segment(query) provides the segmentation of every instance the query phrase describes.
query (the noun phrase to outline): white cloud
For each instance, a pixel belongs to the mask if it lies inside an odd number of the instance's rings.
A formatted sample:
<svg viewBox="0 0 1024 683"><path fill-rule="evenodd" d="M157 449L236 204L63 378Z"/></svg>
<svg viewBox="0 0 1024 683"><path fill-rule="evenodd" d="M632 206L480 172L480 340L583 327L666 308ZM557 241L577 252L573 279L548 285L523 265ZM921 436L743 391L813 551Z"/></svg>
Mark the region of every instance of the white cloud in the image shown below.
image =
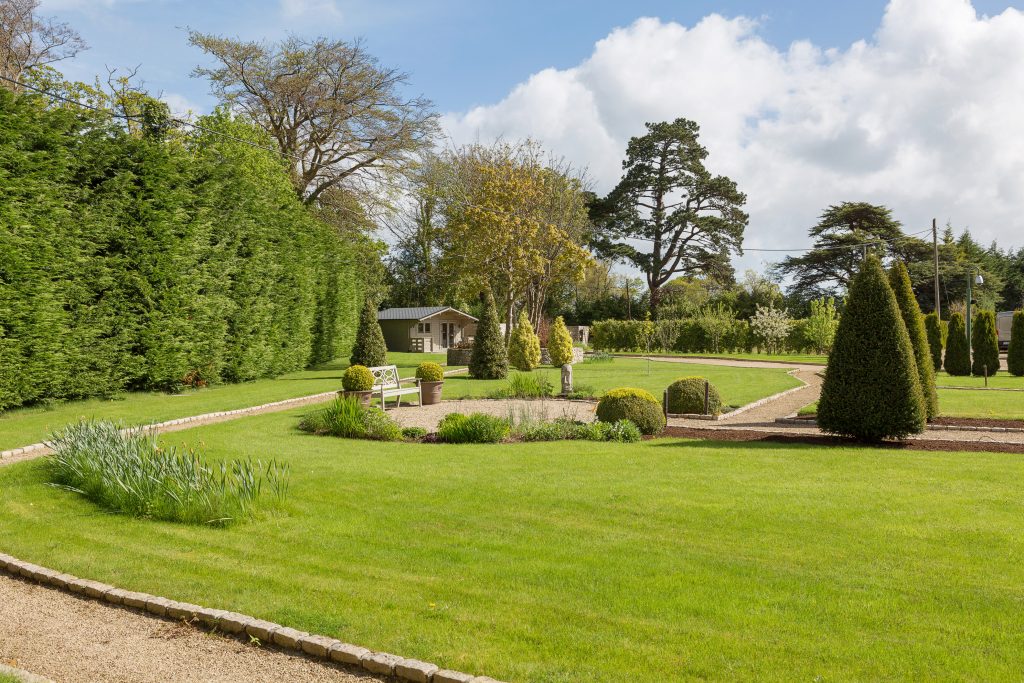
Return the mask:
<svg viewBox="0 0 1024 683"><path fill-rule="evenodd" d="M281 14L288 19L314 19L336 21L342 16L335 0L280 0Z"/></svg>
<svg viewBox="0 0 1024 683"><path fill-rule="evenodd" d="M1024 247L1024 39L1024 14L1011 8L994 17L978 17L968 0L891 0L875 35L843 50L826 50L802 40L781 51L760 38L755 20L710 15L691 28L646 17L599 40L589 58L571 69L540 71L518 86L501 102L445 116L445 127L455 142L532 136L589 171L600 193L616 183L627 139L643 132L643 122L686 117L699 122L711 171L732 176L747 194L750 217L746 247L806 246L808 229L827 205L849 199L888 204L910 232L929 226L932 217L971 229L977 238ZM737 265L750 266L779 256L750 254Z"/></svg>
<svg viewBox="0 0 1024 683"><path fill-rule="evenodd" d="M173 115L179 117L187 117L190 115L200 115L204 113L204 108L193 102L185 96L180 94L171 92L172 93L162 93L159 98L168 105Z"/></svg>

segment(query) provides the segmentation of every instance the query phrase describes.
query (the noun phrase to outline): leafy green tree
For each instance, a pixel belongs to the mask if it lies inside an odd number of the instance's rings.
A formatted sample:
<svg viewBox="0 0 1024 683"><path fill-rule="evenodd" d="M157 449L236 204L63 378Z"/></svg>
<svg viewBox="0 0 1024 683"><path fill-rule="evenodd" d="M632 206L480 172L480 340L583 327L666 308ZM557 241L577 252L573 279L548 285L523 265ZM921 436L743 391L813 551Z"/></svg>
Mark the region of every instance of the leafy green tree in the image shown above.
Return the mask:
<svg viewBox="0 0 1024 683"><path fill-rule="evenodd" d="M511 336L508 354L510 364L517 369L523 371L529 371L535 368L540 363L541 353L540 341L533 328L525 311L521 310L519 315L517 324Z"/></svg>
<svg viewBox="0 0 1024 683"><path fill-rule="evenodd" d="M1007 364L1009 372L1016 376L1020 376L1024 375L1024 310L1017 309L1014 313L1012 321L1010 342L1008 351Z"/></svg>
<svg viewBox="0 0 1024 683"><path fill-rule="evenodd" d="M562 317L558 316L553 322L549 331L548 348L552 366L557 367L572 363L573 357L573 342Z"/></svg>
<svg viewBox="0 0 1024 683"><path fill-rule="evenodd" d="M367 297L360 315L355 344L350 359L350 365L362 365L368 367L376 367L386 365L387 361L386 357L387 351L383 334L377 316L377 307L371 298Z"/></svg>
<svg viewBox="0 0 1024 683"><path fill-rule="evenodd" d="M824 431L870 441L903 437L924 431L927 411L914 352L896 297L876 256L869 256L851 283L845 309L839 324L833 349L829 357L818 410L818 424Z"/></svg>
<svg viewBox="0 0 1024 683"><path fill-rule="evenodd" d="M703 164L709 153L698 141L700 127L694 122L680 117L672 122L648 123L646 135L631 138L628 142L621 181L605 198L591 204L591 217L598 228L592 244L601 256L624 259L644 272L649 290L652 315L657 318L662 299L662 287L678 274L731 277L730 253L740 251L748 216L742 209L747 200L734 181L724 176L713 176ZM636 246L638 240L643 241L644 247Z"/></svg>
<svg viewBox="0 0 1024 683"><path fill-rule="evenodd" d="M754 316L750 320L751 329L756 338L760 343L761 347L769 353L780 353L783 349L786 340L793 325L793 321L785 309L777 309L771 306L767 307L759 305Z"/></svg>
<svg viewBox="0 0 1024 683"><path fill-rule="evenodd" d="M971 368L968 342L966 336L966 327L963 314L955 311L950 318L948 328L946 348L944 360L944 367L947 373L954 376L966 376L971 374Z"/></svg>
<svg viewBox="0 0 1024 683"><path fill-rule="evenodd" d="M824 297L819 299L815 299L810 302L810 315L806 320L803 330L804 337L814 348L817 353L826 354L831 351L839 321L839 316L832 297Z"/></svg>
<svg viewBox="0 0 1024 683"><path fill-rule="evenodd" d="M938 372L942 367L943 342L942 335L942 327L941 322L937 313L931 312L925 316L924 320L928 344L934 370Z"/></svg>
<svg viewBox="0 0 1024 683"><path fill-rule="evenodd" d="M918 371L928 419L934 419L938 414L938 400L935 382L934 366L922 315L912 290L909 275L903 263L897 261L889 270L889 281L895 295L902 317L910 338Z"/></svg>
<svg viewBox="0 0 1024 683"><path fill-rule="evenodd" d="M997 374L1000 364L995 312L988 310L980 310L975 316L972 328L972 363L971 370L973 375L981 376L987 373L989 376Z"/></svg>
<svg viewBox="0 0 1024 683"><path fill-rule="evenodd" d="M508 373L508 357L502 336L493 295L488 288L482 295L484 308L478 322L469 367L470 376L480 379L504 379Z"/></svg>

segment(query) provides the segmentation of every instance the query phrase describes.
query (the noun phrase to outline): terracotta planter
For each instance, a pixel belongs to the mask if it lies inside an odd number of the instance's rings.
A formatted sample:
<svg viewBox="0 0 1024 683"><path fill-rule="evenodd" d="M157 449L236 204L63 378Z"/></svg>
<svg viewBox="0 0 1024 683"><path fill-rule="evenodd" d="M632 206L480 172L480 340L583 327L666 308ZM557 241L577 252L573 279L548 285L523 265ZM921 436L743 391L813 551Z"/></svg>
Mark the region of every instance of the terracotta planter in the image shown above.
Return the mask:
<svg viewBox="0 0 1024 683"><path fill-rule="evenodd" d="M348 391L344 390L337 393L345 398L356 398L364 407L369 407L373 391Z"/></svg>
<svg viewBox="0 0 1024 683"><path fill-rule="evenodd" d="M421 401L423 405L433 405L439 403L441 400L443 381L420 381Z"/></svg>

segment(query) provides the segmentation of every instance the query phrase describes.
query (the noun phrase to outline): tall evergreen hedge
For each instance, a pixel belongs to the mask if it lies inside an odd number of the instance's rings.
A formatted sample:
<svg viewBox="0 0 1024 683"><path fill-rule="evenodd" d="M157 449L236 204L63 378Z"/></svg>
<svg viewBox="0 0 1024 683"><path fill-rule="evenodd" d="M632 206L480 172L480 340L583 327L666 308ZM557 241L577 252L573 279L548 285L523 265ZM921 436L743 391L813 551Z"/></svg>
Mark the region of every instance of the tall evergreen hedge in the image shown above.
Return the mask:
<svg viewBox="0 0 1024 683"><path fill-rule="evenodd" d="M924 320L929 350L935 372L941 370L942 366L943 342L941 321L937 313L931 312L925 316Z"/></svg>
<svg viewBox="0 0 1024 683"><path fill-rule="evenodd" d="M0 365L0 410L41 401L104 396L130 389L177 390L185 386L249 380L301 369L317 357L336 357L350 348L363 287L356 264L374 254L354 255L354 245L341 239L335 229L315 219L293 194L286 164L270 153L212 133L187 134L156 129L128 133L107 115L48 107L43 98L0 91ZM201 119L204 128L265 145L271 144L259 130L222 110Z"/></svg>
<svg viewBox="0 0 1024 683"><path fill-rule="evenodd" d="M1024 310L1016 310L1012 318L1011 335L1008 352L1008 358L1007 363L1009 372L1016 376L1024 376Z"/></svg>
<svg viewBox="0 0 1024 683"><path fill-rule="evenodd" d="M928 421L938 416L938 402L935 379L934 364L922 314L913 292L907 268L902 262L896 262L889 270L889 280L911 341L918 370Z"/></svg>
<svg viewBox="0 0 1024 683"><path fill-rule="evenodd" d="M976 314L972 327L972 363L971 370L973 375L981 376L987 373L990 377L999 371L1000 363L995 311L981 310Z"/></svg>
<svg viewBox="0 0 1024 683"><path fill-rule="evenodd" d="M902 437L924 431L927 413L914 351L894 293L877 257L869 256L852 282L827 367L818 410L818 424L824 431L870 441Z"/></svg>
<svg viewBox="0 0 1024 683"><path fill-rule="evenodd" d="M504 379L508 373L508 358L501 331L494 299L489 288L483 294L484 309L478 322L469 367L469 372L472 377L480 379Z"/></svg>
<svg viewBox="0 0 1024 683"><path fill-rule="evenodd" d="M355 342L350 359L350 365L360 365L368 367L378 367L387 364L387 351L384 336L377 315L377 307L371 298L367 297L361 312Z"/></svg>
<svg viewBox="0 0 1024 683"><path fill-rule="evenodd" d="M944 367L947 373L954 376L966 376L971 374L969 348L966 336L966 326L963 314L955 311L951 316L949 322L944 363Z"/></svg>

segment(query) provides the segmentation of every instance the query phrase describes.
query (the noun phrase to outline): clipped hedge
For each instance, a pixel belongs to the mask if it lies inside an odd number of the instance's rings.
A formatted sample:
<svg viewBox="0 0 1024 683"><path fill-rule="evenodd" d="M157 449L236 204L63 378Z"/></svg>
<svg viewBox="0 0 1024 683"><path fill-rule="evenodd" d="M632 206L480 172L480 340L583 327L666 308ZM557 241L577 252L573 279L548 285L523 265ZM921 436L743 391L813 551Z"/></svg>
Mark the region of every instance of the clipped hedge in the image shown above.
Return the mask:
<svg viewBox="0 0 1024 683"><path fill-rule="evenodd" d="M927 414L918 368L910 338L894 293L877 256L869 256L851 283L844 313L841 318L832 352L829 358L818 408L818 424L824 431L870 441L902 437L924 431Z"/></svg>
<svg viewBox="0 0 1024 683"><path fill-rule="evenodd" d="M995 312L988 310L981 310L976 314L972 327L972 335L971 344L973 353L972 358L971 373L976 376L982 376L987 373L990 377L998 372L1000 364Z"/></svg>
<svg viewBox="0 0 1024 683"><path fill-rule="evenodd" d="M1024 310L1016 310L1013 316L1011 330L1011 337L1009 345L1007 365L1010 373L1016 376L1024 376Z"/></svg>
<svg viewBox="0 0 1024 683"><path fill-rule="evenodd" d="M370 391L374 384L374 378L372 372L364 365L357 364L351 366L344 371L342 378L342 386L345 391Z"/></svg>
<svg viewBox="0 0 1024 683"><path fill-rule="evenodd" d="M444 377L444 373L443 368L439 364L432 362L424 362L419 364L415 372L416 378L426 382L436 382L443 381Z"/></svg>
<svg viewBox="0 0 1024 683"><path fill-rule="evenodd" d="M595 350L630 352L671 351L682 353L716 353L713 335L695 319L671 319L655 321L635 321L607 320L594 322L590 331L590 342ZM744 320L734 320L725 334L719 339L718 352L751 352L755 345L748 322Z"/></svg>
<svg viewBox="0 0 1024 683"><path fill-rule="evenodd" d="M943 340L943 333L941 321L935 312L931 312L925 316L924 320L930 356L933 364L933 368L936 372L940 370L942 366Z"/></svg>
<svg viewBox="0 0 1024 683"><path fill-rule="evenodd" d="M646 390L628 387L609 390L603 395L598 404L596 414L599 420L603 422L616 422L622 420L628 420L637 426L643 434L649 435L658 434L664 429L666 422L661 406L658 400Z"/></svg>
<svg viewBox="0 0 1024 683"><path fill-rule="evenodd" d="M932 357L923 318L912 289L908 271L902 262L896 262L889 271L889 279L913 348L928 420L937 417L939 409L934 370L934 361Z"/></svg>
<svg viewBox="0 0 1024 683"><path fill-rule="evenodd" d="M718 389L705 378L697 376L690 376L677 379L667 388L667 396L668 412L675 414L705 414L705 385L708 389L708 414L714 415L721 411L722 401Z"/></svg>

